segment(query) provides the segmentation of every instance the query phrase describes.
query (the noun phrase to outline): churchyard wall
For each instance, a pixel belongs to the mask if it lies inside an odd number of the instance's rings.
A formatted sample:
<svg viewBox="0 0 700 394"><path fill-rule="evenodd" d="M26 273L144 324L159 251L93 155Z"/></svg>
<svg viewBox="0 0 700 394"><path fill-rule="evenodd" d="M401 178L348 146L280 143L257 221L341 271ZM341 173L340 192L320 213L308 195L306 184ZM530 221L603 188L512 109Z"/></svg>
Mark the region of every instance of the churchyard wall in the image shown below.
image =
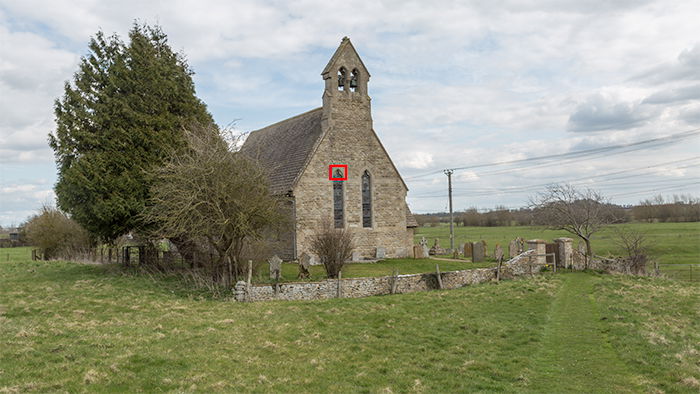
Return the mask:
<svg viewBox="0 0 700 394"><path fill-rule="evenodd" d="M363 278L329 279L317 282L301 282L259 285L253 284L249 286L244 282L237 282L235 290L235 300L240 301L304 300L315 300L335 298L357 298L378 295L408 293L438 289L452 289L480 283L488 282L496 279L497 268L482 268L477 269L441 272L439 283L436 273L429 273ZM541 264L537 264L535 250L529 250L502 264L500 275L500 279L512 279L520 276L538 274L545 266Z"/></svg>

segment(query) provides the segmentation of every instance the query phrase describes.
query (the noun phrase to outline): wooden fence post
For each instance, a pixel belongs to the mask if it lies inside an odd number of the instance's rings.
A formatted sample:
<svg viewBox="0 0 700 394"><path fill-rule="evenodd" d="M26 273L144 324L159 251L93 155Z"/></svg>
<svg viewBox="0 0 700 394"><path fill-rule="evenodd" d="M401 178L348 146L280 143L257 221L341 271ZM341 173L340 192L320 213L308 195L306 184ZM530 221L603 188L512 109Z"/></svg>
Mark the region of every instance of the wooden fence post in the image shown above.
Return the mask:
<svg viewBox="0 0 700 394"><path fill-rule="evenodd" d="M444 288L443 287L441 276L438 263L437 265L436 263L436 273L438 285L439 290L440 289Z"/></svg>
<svg viewBox="0 0 700 394"><path fill-rule="evenodd" d="M339 271L337 281L337 298L342 298L342 288L341 284L342 276L342 271Z"/></svg>
<svg viewBox="0 0 700 394"><path fill-rule="evenodd" d="M275 272L275 278L274 293L276 297L279 294L280 286L279 282L280 278L280 273L281 269Z"/></svg>
<svg viewBox="0 0 700 394"><path fill-rule="evenodd" d="M250 288L251 290L252 272L252 260L248 260L248 267L247 284L246 288L248 301L251 301L251 293Z"/></svg>

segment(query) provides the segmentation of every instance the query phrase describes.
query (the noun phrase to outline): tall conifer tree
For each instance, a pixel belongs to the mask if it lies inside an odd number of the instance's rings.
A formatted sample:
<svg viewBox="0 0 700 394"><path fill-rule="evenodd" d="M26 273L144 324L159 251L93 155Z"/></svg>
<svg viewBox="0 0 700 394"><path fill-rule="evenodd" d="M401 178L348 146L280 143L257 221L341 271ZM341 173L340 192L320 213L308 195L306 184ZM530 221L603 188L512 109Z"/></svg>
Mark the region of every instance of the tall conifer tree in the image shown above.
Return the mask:
<svg viewBox="0 0 700 394"><path fill-rule="evenodd" d="M204 103L196 97L191 70L183 56L172 51L161 28L135 24L130 31L128 45L115 35L107 37L100 31L90 40L88 56L83 57L72 84L66 82L63 97L55 101L56 132L49 135L50 145L54 150L58 169L58 179L55 188L59 207L68 213L94 236L108 243L126 232L143 230L146 225L140 218L148 199L149 187L153 181L149 171L162 165L171 152L185 146L183 128L193 124L212 125L213 120Z"/></svg>

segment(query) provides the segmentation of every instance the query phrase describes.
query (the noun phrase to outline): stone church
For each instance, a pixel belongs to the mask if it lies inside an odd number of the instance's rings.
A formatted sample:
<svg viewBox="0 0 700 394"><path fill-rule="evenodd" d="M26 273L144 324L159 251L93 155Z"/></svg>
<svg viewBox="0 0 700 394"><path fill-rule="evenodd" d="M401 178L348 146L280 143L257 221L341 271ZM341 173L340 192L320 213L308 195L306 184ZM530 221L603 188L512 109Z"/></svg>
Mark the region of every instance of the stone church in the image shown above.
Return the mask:
<svg viewBox="0 0 700 394"><path fill-rule="evenodd" d="M289 218L290 227L275 234L275 253L285 260L296 259L304 253L310 254L310 242L314 233L321 230L324 223L352 229L354 237L354 258L371 259L384 255L388 257L406 257L412 253L413 231L417 224L410 211L405 200L408 188L373 129L368 84L370 75L349 39L345 37L321 74L325 83L323 106L249 133L241 152L257 159L268 172L271 189L274 194L284 196L287 203L285 211ZM329 176L348 177L346 181L331 181ZM333 166L333 172L329 174L330 165L347 165L346 169Z"/></svg>

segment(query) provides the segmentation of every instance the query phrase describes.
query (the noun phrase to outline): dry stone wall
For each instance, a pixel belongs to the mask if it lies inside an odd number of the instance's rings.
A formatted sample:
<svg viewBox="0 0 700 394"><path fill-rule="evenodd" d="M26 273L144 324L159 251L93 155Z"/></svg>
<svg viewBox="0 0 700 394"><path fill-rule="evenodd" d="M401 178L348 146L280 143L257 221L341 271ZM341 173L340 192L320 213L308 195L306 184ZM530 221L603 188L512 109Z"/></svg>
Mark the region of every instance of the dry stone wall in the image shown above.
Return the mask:
<svg viewBox="0 0 700 394"><path fill-rule="evenodd" d="M329 279L317 282L304 282L257 285L247 286L246 282L237 282L235 300L240 301L309 300L317 300L333 298L357 298L370 296L425 291L439 288L436 273L416 274L367 278ZM496 268L482 268L477 269L453 271L441 273L442 289L452 289L490 281L496 279ZM526 275L537 274L542 270L543 266L535 262L534 251L529 250L504 263L501 268L501 279L510 279Z"/></svg>

